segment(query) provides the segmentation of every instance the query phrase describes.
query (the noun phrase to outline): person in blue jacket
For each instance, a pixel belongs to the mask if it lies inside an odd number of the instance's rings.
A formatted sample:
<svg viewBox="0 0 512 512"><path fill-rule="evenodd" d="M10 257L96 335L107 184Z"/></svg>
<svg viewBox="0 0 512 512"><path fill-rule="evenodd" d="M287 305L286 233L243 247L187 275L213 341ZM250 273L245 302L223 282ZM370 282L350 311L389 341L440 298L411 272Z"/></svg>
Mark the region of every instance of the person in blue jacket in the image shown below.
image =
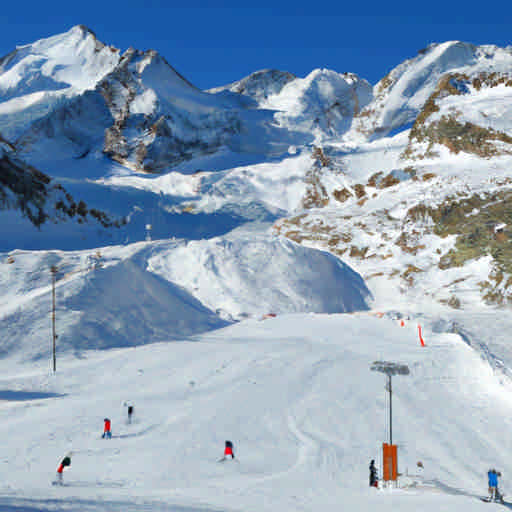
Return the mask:
<svg viewBox="0 0 512 512"><path fill-rule="evenodd" d="M502 474L494 469L490 469L488 472L488 482L490 497L490 501L502 501L502 497L498 489L498 478Z"/></svg>

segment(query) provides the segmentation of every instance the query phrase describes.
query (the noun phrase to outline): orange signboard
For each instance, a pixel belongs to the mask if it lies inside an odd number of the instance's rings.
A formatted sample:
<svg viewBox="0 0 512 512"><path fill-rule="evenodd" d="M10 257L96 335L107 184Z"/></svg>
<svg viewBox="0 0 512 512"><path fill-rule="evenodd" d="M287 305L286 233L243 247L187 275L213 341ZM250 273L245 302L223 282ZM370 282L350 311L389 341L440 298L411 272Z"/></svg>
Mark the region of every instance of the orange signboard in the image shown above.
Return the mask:
<svg viewBox="0 0 512 512"><path fill-rule="evenodd" d="M383 481L396 480L397 478L397 445L391 445L383 442Z"/></svg>

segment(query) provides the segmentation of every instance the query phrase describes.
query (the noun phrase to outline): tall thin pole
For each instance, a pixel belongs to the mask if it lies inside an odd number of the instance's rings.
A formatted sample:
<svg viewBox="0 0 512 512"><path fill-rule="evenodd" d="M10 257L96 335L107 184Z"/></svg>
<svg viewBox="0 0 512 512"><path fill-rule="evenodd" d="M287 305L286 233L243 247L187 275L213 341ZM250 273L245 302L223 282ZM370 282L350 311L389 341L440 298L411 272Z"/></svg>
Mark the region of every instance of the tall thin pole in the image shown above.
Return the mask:
<svg viewBox="0 0 512 512"><path fill-rule="evenodd" d="M388 378L389 393L390 415L390 445L392 445L393 444L392 439L392 378L390 374L389 373Z"/></svg>
<svg viewBox="0 0 512 512"><path fill-rule="evenodd" d="M57 339L56 330L56 295L55 291L56 279L57 268L54 266L51 267L52 279L52 336L53 358L53 372L56 373L56 337Z"/></svg>

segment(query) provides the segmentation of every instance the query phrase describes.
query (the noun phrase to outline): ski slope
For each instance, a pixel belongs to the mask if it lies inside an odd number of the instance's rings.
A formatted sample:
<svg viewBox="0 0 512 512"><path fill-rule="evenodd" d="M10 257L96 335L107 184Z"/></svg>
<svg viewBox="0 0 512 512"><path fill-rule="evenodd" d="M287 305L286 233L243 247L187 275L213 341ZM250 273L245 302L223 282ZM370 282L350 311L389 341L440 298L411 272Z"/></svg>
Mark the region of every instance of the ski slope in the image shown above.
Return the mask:
<svg viewBox="0 0 512 512"><path fill-rule="evenodd" d="M184 341L82 354L81 359L59 354L57 374L51 374L44 359L24 364L1 361L0 432L6 442L2 455L0 510L56 510L277 511L393 510L408 511L455 510L476 511L498 506L483 504L477 497L486 493L486 470L492 465L504 472L504 493L508 494L512 469L508 455L510 443L506 434L512 426L511 386L456 334L423 332L428 346L422 349L417 341L416 320L400 327L396 321L361 313L349 315L289 314L263 321L250 320ZM409 364L411 376L394 378L394 439L399 445L399 467L404 488L379 491L367 487L367 465L375 457L380 469L379 446L387 438L384 376L368 369L374 360L391 360ZM65 487L51 486L59 460L71 449L72 466L64 475ZM234 442L237 460L218 463L226 438ZM113 440L101 440L103 417L112 418ZM135 405L134 423L126 425L126 399ZM417 475L416 461L422 460L425 474Z"/></svg>

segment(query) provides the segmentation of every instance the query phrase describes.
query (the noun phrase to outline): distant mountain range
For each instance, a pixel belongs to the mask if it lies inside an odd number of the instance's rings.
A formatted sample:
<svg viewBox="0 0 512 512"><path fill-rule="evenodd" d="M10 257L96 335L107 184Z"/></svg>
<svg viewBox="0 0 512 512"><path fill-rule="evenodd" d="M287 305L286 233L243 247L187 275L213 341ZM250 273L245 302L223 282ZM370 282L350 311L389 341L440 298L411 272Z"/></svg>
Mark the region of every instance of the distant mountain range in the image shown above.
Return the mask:
<svg viewBox="0 0 512 512"><path fill-rule="evenodd" d="M317 68L303 79L279 70L260 70L234 83L203 92L185 79L157 51L119 50L101 42L84 26L75 26L68 32L19 47L0 60L1 203L4 234L1 250L51 248L71 249L137 241L150 235L157 238L207 239L256 221L274 225L273 231L302 244L334 253L362 274L378 300L395 293L464 308L479 301L506 304L512 284L509 195L512 178L512 47L477 46L456 41L430 45L389 72L375 87L356 75Z"/></svg>

